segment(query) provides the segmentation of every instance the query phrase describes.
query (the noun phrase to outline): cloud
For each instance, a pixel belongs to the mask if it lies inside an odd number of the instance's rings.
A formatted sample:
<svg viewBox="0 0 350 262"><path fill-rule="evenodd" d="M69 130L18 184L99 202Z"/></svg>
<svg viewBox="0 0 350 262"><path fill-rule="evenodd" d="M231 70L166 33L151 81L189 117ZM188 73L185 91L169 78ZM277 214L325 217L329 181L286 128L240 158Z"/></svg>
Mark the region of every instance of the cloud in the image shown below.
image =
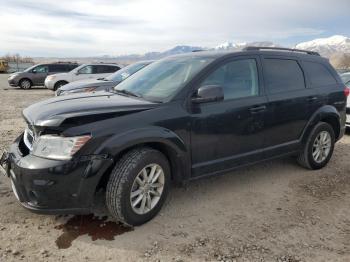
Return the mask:
<svg viewBox="0 0 350 262"><path fill-rule="evenodd" d="M53 1L33 0L0 0L2 10L0 14L1 21L6 21L0 24L0 34L4 36L0 42L0 52L20 52L24 55L57 56L90 56L102 54L111 54L111 55L148 52L154 50L164 50L179 44L186 44L198 46L214 46L226 41L260 41L267 40L286 45L292 45L301 40L307 40L332 34L341 34L350 35L350 30L346 22L350 5L350 0L311 0L307 1L297 0L293 1L289 0L218 0L214 1L204 0L131 0L127 1L97 0L74 1L68 0Z"/></svg>

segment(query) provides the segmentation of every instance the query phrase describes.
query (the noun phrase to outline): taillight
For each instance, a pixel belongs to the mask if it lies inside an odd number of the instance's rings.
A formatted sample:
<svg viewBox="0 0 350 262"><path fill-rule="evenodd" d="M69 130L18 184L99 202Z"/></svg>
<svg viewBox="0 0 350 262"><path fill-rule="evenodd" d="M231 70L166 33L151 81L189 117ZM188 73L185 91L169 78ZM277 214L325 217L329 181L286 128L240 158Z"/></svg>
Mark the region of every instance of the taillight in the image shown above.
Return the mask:
<svg viewBox="0 0 350 262"><path fill-rule="evenodd" d="M350 93L350 88L346 87L345 86L344 93L346 97L348 97Z"/></svg>

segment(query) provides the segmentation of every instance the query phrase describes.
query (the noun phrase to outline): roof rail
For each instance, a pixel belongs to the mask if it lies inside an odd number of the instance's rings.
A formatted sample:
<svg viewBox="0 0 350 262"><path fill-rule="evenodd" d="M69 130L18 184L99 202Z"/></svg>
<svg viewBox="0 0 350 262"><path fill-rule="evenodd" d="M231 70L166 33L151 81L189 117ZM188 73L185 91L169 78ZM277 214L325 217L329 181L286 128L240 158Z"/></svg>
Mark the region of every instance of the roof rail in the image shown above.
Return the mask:
<svg viewBox="0 0 350 262"><path fill-rule="evenodd" d="M245 51L252 51L265 50L288 51L292 52L307 53L305 54L320 56L320 54L318 52L306 50L296 49L289 48L275 47L261 47L253 46L249 46L242 49Z"/></svg>

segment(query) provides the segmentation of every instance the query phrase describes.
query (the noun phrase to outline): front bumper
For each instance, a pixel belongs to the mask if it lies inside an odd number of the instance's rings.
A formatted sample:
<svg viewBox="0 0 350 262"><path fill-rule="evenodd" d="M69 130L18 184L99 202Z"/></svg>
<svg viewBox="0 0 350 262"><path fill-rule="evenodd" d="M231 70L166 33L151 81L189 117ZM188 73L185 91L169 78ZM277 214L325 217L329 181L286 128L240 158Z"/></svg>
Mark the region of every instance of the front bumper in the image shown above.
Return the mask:
<svg viewBox="0 0 350 262"><path fill-rule="evenodd" d="M4 159L0 162L1 166L0 171L10 178L14 193L21 204L26 208L37 213L54 214L77 214L90 212L93 205L95 192L97 186L100 179L113 162L113 160L106 157L92 157L86 156L80 160L61 161L46 159L34 156L30 154L24 155L21 151L22 136L20 136L11 147L9 152L5 154Z"/></svg>
<svg viewBox="0 0 350 262"><path fill-rule="evenodd" d="M8 79L8 83L10 86L17 87L18 85L19 84L17 79L15 78L11 78L13 79Z"/></svg>
<svg viewBox="0 0 350 262"><path fill-rule="evenodd" d="M54 80L48 80L46 77L44 84L45 88L49 89L54 90L54 86L55 82Z"/></svg>

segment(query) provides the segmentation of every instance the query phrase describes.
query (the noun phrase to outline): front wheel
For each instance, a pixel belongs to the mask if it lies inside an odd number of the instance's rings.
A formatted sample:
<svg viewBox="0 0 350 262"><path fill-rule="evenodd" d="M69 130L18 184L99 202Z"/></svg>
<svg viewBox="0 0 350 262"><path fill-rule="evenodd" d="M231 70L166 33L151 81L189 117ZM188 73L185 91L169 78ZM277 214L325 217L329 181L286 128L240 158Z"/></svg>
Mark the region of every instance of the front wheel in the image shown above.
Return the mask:
<svg viewBox="0 0 350 262"><path fill-rule="evenodd" d="M165 200L169 190L170 182L170 168L167 158L160 152L151 148L146 147L144 148L134 149L123 156L112 171L111 176L107 185L106 196L106 203L111 215L119 221L127 225L134 226L143 224L152 219L160 210Z"/></svg>
<svg viewBox="0 0 350 262"><path fill-rule="evenodd" d="M335 136L333 128L329 124L324 122L319 122L313 129L310 134L306 143L303 151L298 158L298 162L303 166L309 169L320 169L326 166L332 156L334 148L335 140Z"/></svg>
<svg viewBox="0 0 350 262"><path fill-rule="evenodd" d="M32 86L32 84L30 80L28 79L24 79L20 81L19 85L21 89L30 89Z"/></svg>

